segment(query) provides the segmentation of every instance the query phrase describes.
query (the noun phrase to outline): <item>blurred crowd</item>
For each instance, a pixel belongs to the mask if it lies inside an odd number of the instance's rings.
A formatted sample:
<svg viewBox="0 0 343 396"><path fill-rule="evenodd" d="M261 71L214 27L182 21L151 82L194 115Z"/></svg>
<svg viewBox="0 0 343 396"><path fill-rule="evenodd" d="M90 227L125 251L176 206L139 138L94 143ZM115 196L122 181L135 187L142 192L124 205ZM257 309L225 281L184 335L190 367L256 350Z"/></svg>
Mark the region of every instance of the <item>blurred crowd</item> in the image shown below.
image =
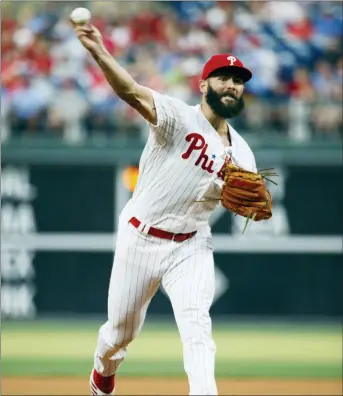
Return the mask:
<svg viewBox="0 0 343 396"><path fill-rule="evenodd" d="M241 133L274 133L288 135L295 139L309 139L315 136L330 138L342 137L342 81L343 77L342 34L342 4L338 2L272 2L268 1L228 2L204 1L200 2L172 1L164 2L121 3L122 10L118 14L113 3L94 3L93 23L103 33L107 49L137 81L154 89L194 104L199 101L198 79L205 61L214 53L229 52L239 57L253 72L253 78L246 86L246 111L232 122ZM144 135L146 125L139 115L114 95L95 62L79 43L68 20L71 7L68 3L46 3L37 10L27 5L14 17L4 15L2 25L2 110L2 129L7 136L19 137L25 135L54 136L74 140L97 136L118 137Z"/></svg>

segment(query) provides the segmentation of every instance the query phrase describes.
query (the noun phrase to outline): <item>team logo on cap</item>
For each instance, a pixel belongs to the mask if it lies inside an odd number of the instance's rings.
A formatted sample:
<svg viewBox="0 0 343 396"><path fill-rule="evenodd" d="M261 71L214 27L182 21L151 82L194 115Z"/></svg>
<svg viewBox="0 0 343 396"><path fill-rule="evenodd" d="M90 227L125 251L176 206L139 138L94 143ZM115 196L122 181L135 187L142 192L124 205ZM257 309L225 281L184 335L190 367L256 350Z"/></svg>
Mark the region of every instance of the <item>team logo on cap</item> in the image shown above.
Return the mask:
<svg viewBox="0 0 343 396"><path fill-rule="evenodd" d="M228 60L230 61L230 66L233 66L237 59L233 56L228 56L227 59Z"/></svg>

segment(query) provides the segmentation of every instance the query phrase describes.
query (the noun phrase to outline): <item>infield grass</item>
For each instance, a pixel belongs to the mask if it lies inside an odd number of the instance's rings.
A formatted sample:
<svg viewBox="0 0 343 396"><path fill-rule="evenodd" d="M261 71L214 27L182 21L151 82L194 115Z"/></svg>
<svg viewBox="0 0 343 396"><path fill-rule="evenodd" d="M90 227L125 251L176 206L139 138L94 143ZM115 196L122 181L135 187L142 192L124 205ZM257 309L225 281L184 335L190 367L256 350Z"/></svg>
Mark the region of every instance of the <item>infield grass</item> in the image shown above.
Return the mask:
<svg viewBox="0 0 343 396"><path fill-rule="evenodd" d="M250 324L234 325L215 325L213 333L217 349L216 359L217 377L293 377L340 378L342 374L342 335L340 326L319 327L307 326L278 326L274 325L256 326ZM92 366L92 361L99 323L72 322L63 324L51 322L35 322L31 323L5 323L2 327L2 375L86 375ZM120 369L122 375L148 376L152 375L175 376L184 375L182 360L182 347L176 326L161 324L147 324L137 339L129 346L127 358Z"/></svg>

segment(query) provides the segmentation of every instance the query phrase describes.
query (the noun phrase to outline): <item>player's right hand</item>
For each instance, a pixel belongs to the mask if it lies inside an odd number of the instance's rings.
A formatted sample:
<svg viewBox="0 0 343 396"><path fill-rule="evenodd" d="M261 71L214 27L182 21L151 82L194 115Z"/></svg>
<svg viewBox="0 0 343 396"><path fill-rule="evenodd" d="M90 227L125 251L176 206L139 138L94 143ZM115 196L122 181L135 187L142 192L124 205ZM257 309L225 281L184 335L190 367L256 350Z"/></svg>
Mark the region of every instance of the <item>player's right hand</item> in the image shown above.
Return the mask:
<svg viewBox="0 0 343 396"><path fill-rule="evenodd" d="M78 38L84 47L89 51L94 54L95 54L105 48L103 41L102 36L98 29L92 25L77 25L72 22L75 31Z"/></svg>

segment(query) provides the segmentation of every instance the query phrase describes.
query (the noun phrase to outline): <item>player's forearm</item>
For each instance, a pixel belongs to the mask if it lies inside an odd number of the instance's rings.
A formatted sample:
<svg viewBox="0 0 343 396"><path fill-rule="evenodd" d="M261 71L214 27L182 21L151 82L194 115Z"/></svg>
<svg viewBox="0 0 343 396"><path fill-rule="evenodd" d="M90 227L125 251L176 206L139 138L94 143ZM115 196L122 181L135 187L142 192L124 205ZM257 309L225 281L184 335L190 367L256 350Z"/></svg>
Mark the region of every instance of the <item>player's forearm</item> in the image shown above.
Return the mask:
<svg viewBox="0 0 343 396"><path fill-rule="evenodd" d="M124 70L105 48L103 48L91 54L96 61L100 67L104 74L108 82L117 95L121 98L125 100L129 99L134 96L135 92L136 83L135 81L128 72Z"/></svg>

